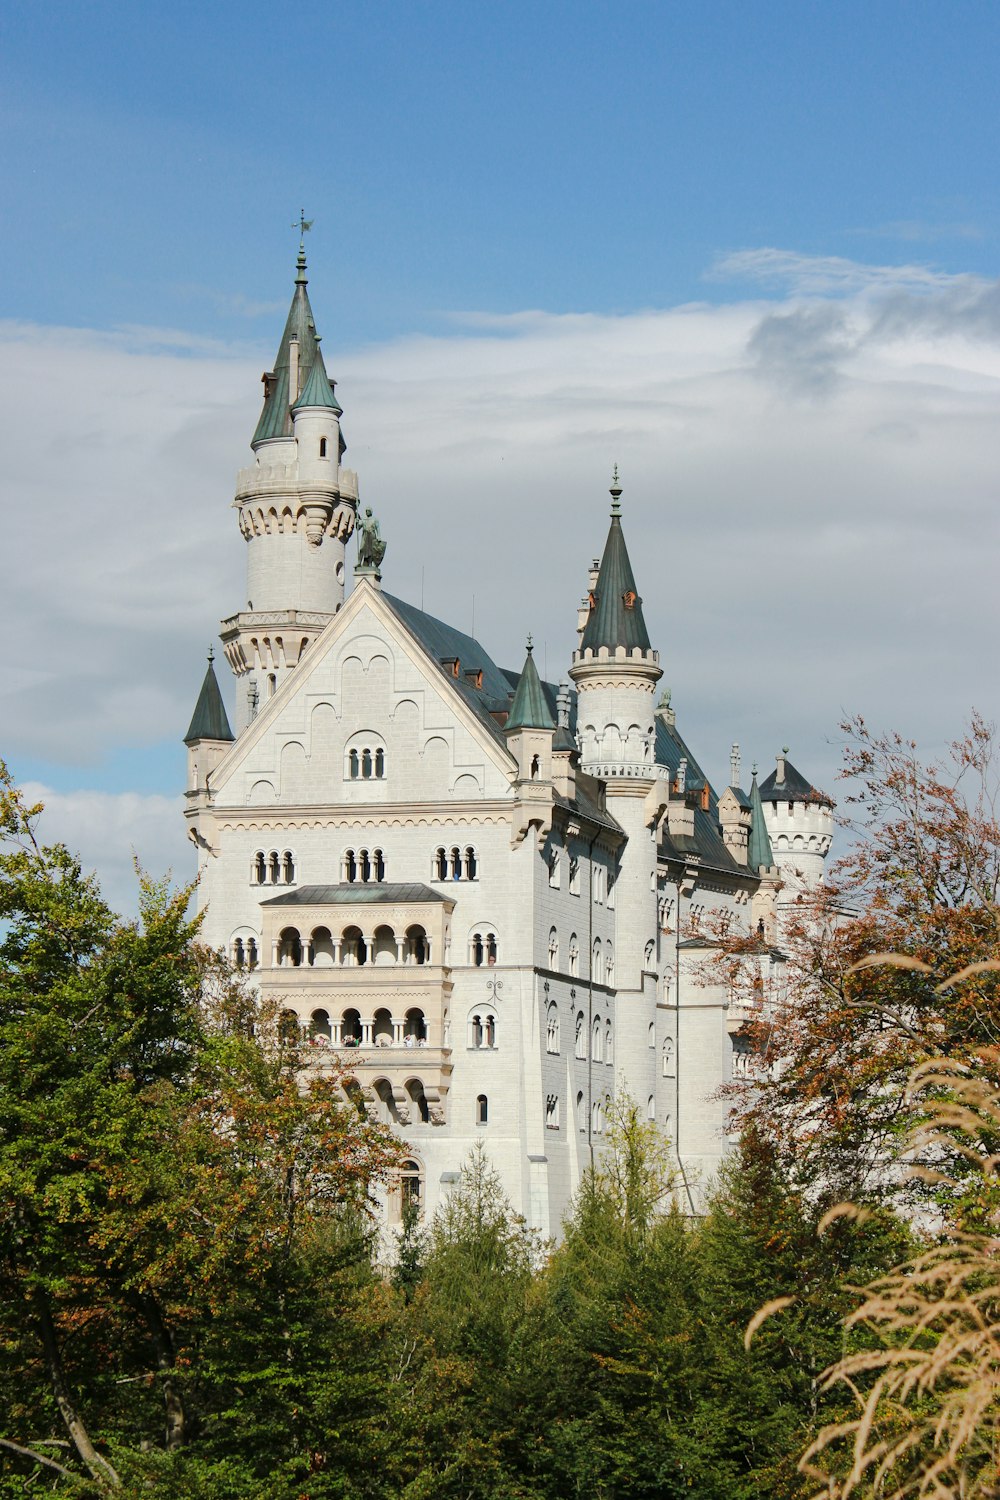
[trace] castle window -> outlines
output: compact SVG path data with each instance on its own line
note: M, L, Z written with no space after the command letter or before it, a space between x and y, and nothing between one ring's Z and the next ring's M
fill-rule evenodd
M441 846L435 851L434 862L434 874L435 878L442 881L448 879L448 863L446 850Z
M279 1043L284 1046L295 1046L300 1039L300 1031L298 1017L293 1010L286 1008L281 1011L278 1022Z
M569 973L571 977L579 977L579 951L577 935L574 933L570 936L568 953L569 959Z
M605 962L606 982L609 987L614 986L614 951L610 940L606 946Z
M647 1119L651 1121L655 1121L655 1099L653 1095L649 1095L647 1102Z
M276 674L273 673L268 675L267 681L268 691L268 697L273 696L276 690Z
M384 747L373 742L363 743L363 736L371 735L371 731L364 731L362 735L356 736L356 743L348 747L345 765L345 776L351 780L386 779L386 755Z
M557 1095L553 1094L549 1094L546 1099L546 1111L545 1120L546 1128L556 1130L559 1128L559 1100Z
M603 971L602 948L600 937L594 940L592 955L591 977L594 982L603 982L604 975Z
M576 1098L576 1111L579 1131L584 1133L586 1126L586 1117L583 1092L579 1091Z
M497 1046L497 1019L495 1010L491 1006L482 1005L477 1007L469 1014L467 1046L474 1050L495 1050Z
M280 933L278 943L278 965L283 966L290 966L297 967L301 965L302 957L302 944L298 930L290 927L285 929Z
M612 1028L610 1019L607 1024L605 1036L605 1061L610 1065L613 1061L613 1045Z
M575 1055L577 1059L584 1059L586 1056L586 1034L584 1013L581 1011L577 1013L575 1031Z
M248 970L253 971L258 967L259 962L257 944L255 938L251 937L247 939L246 945L247 965Z
M547 1006L546 1021L546 1049L548 1053L558 1054L560 1050L560 1029L558 1009L553 1001Z
M571 855L569 865L569 890L571 894L580 895L580 863L579 858Z
M242 969L245 963L244 946L243 939L238 937L234 940L232 957L236 968Z
M470 963L476 967L487 966L493 966L497 963L498 953L498 945L495 933L488 931L475 931L470 936Z
M327 455L327 437L321 437L319 441L319 454L320 458L325 458Z
M548 940L548 965L550 969L555 970L558 966L558 936L556 928L553 926L550 930Z
M664 1077L673 1076L675 1071L673 1057L674 1044L672 1039L668 1037L664 1041L662 1047L662 1074Z
M599 1062L603 1061L603 1033L601 1020L600 1016L596 1016L593 1023L591 1044L592 1050L591 1054L594 1061Z
M314 1043L327 1044L332 1040L332 1029L329 1014L325 1009L316 1009L311 1016L311 1034Z
M266 865L265 856L262 851L258 851L254 856L252 868L251 878L251 882L259 885L266 883Z
M365 849L356 850L348 849L343 856L342 867L343 877L347 883L361 882L365 883L372 882L381 883L385 881L386 867L383 852L380 848L372 851Z
M283 879L286 884L292 884L295 880L295 871L294 858L291 852L286 850L282 856L282 871Z
M272 851L268 857L268 871L270 883L274 884L278 883L279 877L279 859L277 851Z
M476 854L474 849L470 846L465 848L465 878L471 881L477 879L478 875L478 866Z
M418 1162L409 1158L403 1162L399 1172L399 1197L400 1217L404 1218L409 1214L419 1217L422 1211L423 1193L423 1182L421 1169Z
M372 765L372 754L370 748L363 748L361 756L361 771L362 779L371 779L373 774Z
M358 779L360 774L360 764L358 750L352 749L349 754L349 771L350 779Z
M550 887L558 889L560 886L560 860L559 851L555 849L551 849L549 853L547 862L548 866L548 882Z
M476 1105L476 1124L480 1126L488 1124L488 1097L482 1094L477 1096Z

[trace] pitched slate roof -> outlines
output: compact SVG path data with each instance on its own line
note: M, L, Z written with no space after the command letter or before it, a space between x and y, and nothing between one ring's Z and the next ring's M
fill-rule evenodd
M304 388L312 371L318 350L315 323L307 291L305 252L300 248L294 294L282 336L259 420L252 441L252 446L269 439L291 436L293 431L290 410L296 394L290 393L290 342L293 337L298 338L299 383Z
M660 837L660 853L663 858L680 860L694 856L704 864L725 873L747 876L748 870L736 861L723 840L719 827L718 798L697 761L676 727L668 723L663 715L657 713L655 720L655 761L669 770L672 780L676 777L682 759L686 759L686 791L699 791L704 785L708 787L708 810L702 809L700 805L694 806L694 832L691 836L670 834L664 822Z
M454 898L422 883L378 883L360 882L305 886L261 902L262 906L280 905L291 906L358 905L433 902L454 904Z
M527 728L554 730L556 726L555 721L543 691L542 686L533 658L533 648L529 638L525 662L505 726L507 732Z
M752 779L750 797L751 822L748 846L748 864L752 871L758 871L764 868L772 868L775 864L772 847L766 824L761 795L755 770Z
M652 650L622 529L617 497L621 490L612 489L613 506L609 531L596 583L592 592L592 606L580 644L581 651L606 647L611 650L621 646L630 649Z
M824 803L832 807L835 803L829 796L811 785L783 754L779 759L778 767L760 785L760 795L763 801L807 801ZM782 780L778 776L778 770L783 770Z
M230 742L234 740L214 669L214 654L210 651L206 672L188 731L184 738L184 743L189 745L200 739Z
M298 399L294 404L292 410L310 407L322 407L331 409L337 416L342 415L342 410L334 393L332 383L327 374L322 354L317 346L311 370Z

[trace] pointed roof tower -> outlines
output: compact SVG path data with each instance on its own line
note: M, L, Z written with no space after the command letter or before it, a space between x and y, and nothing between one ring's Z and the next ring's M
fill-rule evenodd
M234 739L229 723L218 682L214 670L214 651L209 648L207 669L188 731L184 738L184 743L190 745L199 740L211 740L231 743Z
M758 873L763 869L772 869L775 865L772 847L766 824L762 801L757 779L756 764L753 768L752 780L749 798L751 814L751 820L748 850L748 865L751 870Z
M527 654L505 727L506 732L529 728L551 730L556 728L533 658L533 646L530 634L527 641Z
M824 792L816 788L798 771L787 757L788 751L787 745L776 757L776 768L761 784L761 797L770 802L805 802L835 807L834 800Z
M611 523L596 583L590 595L590 612L580 643L580 651L606 649L610 651L623 647L630 652L635 649L648 652L651 646L622 529L620 505L621 489L616 466L610 491L612 499Z
M300 395L292 407L293 411L309 407L316 408L329 408L338 416L342 415L342 410L334 392L334 382L328 377L322 354L319 348L320 338L315 334L316 351L311 370L304 384Z
M265 391L264 404L251 444L253 448L266 441L293 435L290 411L307 385L318 355L318 341L315 323L307 291L306 260L303 234L300 238L293 298L272 371L263 376ZM292 390L292 340L297 341L296 390ZM302 230L309 226L302 220Z

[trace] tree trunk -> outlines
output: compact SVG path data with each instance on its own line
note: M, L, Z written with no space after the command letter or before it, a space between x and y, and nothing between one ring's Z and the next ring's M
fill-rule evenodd
M97 1483L116 1489L121 1488L121 1481L115 1470L95 1449L82 1419L71 1397L66 1383L53 1319L46 1295L39 1291L34 1295L46 1366L54 1396L70 1437L81 1460Z
M186 1440L186 1410L175 1375L175 1353L171 1336L155 1298L145 1294L139 1300L141 1311L150 1333L161 1379L165 1413L165 1444L167 1451L175 1451L183 1446Z

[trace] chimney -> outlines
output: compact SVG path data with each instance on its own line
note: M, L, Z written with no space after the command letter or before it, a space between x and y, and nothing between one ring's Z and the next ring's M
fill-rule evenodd
M776 781L778 785L783 785L785 781L785 758L788 747L782 747L782 750L776 756L776 762L777 766L776 775Z
M735 788L740 787L740 778L741 764L740 747L738 742L734 742L731 748L730 766L731 776L730 785Z

